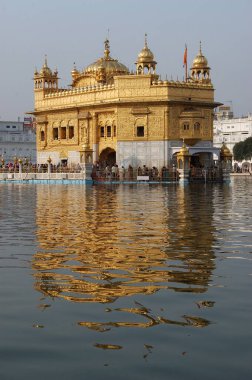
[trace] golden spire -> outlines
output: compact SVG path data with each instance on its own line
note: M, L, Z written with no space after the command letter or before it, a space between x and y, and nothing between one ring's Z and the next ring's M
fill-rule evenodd
M147 43L147 33L145 33L145 48L148 48Z
M43 66L44 68L48 68L47 59L47 54L45 54L45 61Z
M104 52L104 58L109 58L110 51L110 47L108 38L106 38L106 40L104 42L105 49Z

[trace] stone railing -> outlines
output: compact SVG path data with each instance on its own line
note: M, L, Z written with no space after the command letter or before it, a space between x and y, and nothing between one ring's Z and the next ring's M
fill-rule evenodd
M97 91L110 90L115 88L114 84L99 84L95 85L91 85L83 87L79 87L71 89L58 89L57 91L53 91L46 94L45 93L45 98L50 98L62 96L67 96L80 94L84 93Z

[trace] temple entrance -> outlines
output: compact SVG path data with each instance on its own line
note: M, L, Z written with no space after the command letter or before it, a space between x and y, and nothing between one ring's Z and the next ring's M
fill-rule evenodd
M202 167L202 165L200 161L200 158L198 154L195 154L191 156L191 161L190 159L191 166L198 168Z
M213 153L211 152L197 152L199 153L194 153L191 157L190 162L191 166L197 168L208 168L213 166L214 164Z
M116 162L116 151L114 149L110 148L105 148L100 154L99 159L100 165L106 167L104 166L110 165L108 166L113 166Z

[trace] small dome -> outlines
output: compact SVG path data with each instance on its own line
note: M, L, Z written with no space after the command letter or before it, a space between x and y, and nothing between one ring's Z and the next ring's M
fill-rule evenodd
M152 61L154 60L154 56L150 49L146 46L144 46L144 47L138 55L138 61L142 61L143 62L148 61Z
M48 67L47 62L47 57L45 57L45 62L41 70L40 71L40 75L47 76L52 76L52 72L50 68Z
M208 62L206 58L202 53L201 46L201 42L200 44L200 48L199 52L193 61L192 68L197 69L208 68Z
M142 63L153 62L154 60L154 56L150 49L148 48L147 41L147 36L145 33L145 45L144 47L138 55L137 63Z

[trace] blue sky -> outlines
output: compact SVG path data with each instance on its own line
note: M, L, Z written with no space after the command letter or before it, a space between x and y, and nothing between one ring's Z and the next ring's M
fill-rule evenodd
M71 71L75 62L78 69L82 69L103 55L103 45L108 29L112 56L133 70L137 55L144 45L144 33L148 34L148 44L158 62L157 72L163 78L183 79L183 57L185 42L188 46L188 57L189 67L199 48L199 41L202 40L202 51L208 60L215 89L215 100L232 105L236 116L246 115L252 111L252 84L251 73L252 69L251 28L252 0L97 0L0 0L0 37L1 55L0 86L0 120L23 118L24 113L33 109L33 83L32 79L35 67L40 69L46 53L48 57L48 65L53 69L57 67L61 79L60 86L65 87L71 83Z

